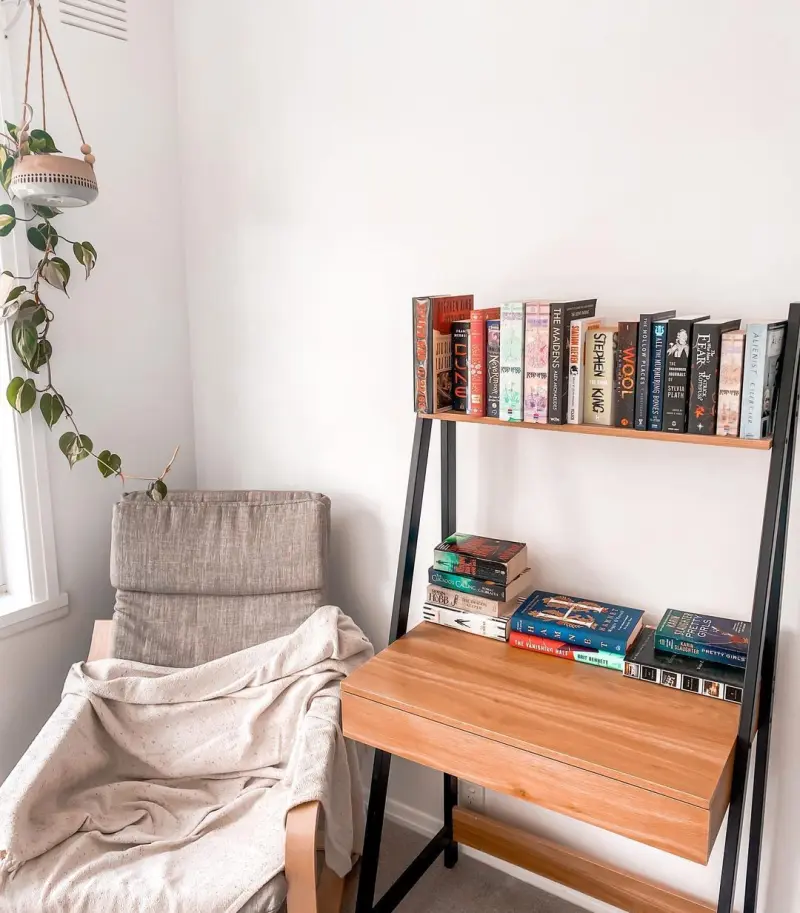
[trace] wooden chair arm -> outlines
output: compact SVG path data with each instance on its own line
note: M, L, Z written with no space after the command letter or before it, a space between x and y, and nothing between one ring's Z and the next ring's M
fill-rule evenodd
M92 661L102 659L107 659L112 657L113 620L99 620L94 623L93 633L87 661Z
M318 836L322 819L321 803L312 801L293 808L286 816L285 875L288 887L287 902L287 913L340 913L345 882L324 864L317 881L317 856Z

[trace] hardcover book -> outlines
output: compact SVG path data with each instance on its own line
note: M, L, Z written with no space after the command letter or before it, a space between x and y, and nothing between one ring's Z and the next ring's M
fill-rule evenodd
M504 642L508 640L508 617L493 617L481 614L457 610L425 603L423 607L423 620Z
M655 628L647 626L642 630L626 655L623 670L625 676L650 682L713 698L741 704L744 685L744 671L684 656L655 651Z
M533 575L530 569L526 569L521 576L524 580L523 594L515 597L505 602L501 602L443 587L427 584L426 602L431 605L435 605L470 612L498 617L512 614L533 586Z
M508 639L511 646L583 663L611 669L615 671L623 671L624 657L620 654L579 647L561 641L551 640L510 630Z
M440 570L432 566L428 572L429 583L436 586L459 591L466 594L487 598L502 603L511 601L527 590L531 584L531 576L527 570L505 585L494 582Z
M589 331L586 338L585 361L584 419L585 423L609 426L613 423L613 405L614 355L617 337L617 325L608 325Z
M648 417L651 344L651 327L654 322L668 319L675 316L675 310L667 310L658 313L644 314L640 316L638 332L637 373L634 426L638 430L646 430Z
M500 319L489 319L486 323L486 334L487 338L486 351L487 374L486 381L487 390L486 394L487 400L487 417L499 418L500 404Z
M435 413L452 409L452 359L450 330L453 320L468 319L474 305L473 295L452 296L439 295L412 298L414 374L414 407L416 412Z
M571 424L581 424L584 420L584 400L583 391L585 372L585 344L587 331L596 329L601 326L603 319L596 317L575 320L571 323L570 334L567 422Z
M668 325L668 321L655 321L651 328L652 341L650 373L648 430L655 431L662 431L666 353L666 342Z
M687 429L687 424L689 389L689 368L692 331L694 324L701 320L707 320L709 315L678 317L669 320L668 325L664 409L661 430L683 434Z
M723 334L720 350L720 372L716 435L738 437L741 417L741 400L743 377L743 368L746 330L732 330Z
M668 609L655 631L655 650L688 656L738 668L744 669L750 640L751 623L749 622Z
M474 416L486 416L486 388L487 372L486 365L487 343L487 320L500 318L500 308L473 310L470 315L469 331L467 413Z
M523 420L523 378L525 311L523 302L510 302L501 305L500 366L500 419L517 423Z
M451 330L452 352L452 388L453 392L452 411L467 412L468 397L469 365L468 355L469 351L470 320L457 320L452 323Z
M757 439L768 437L772 434L780 371L787 324L784 320L766 324L749 324L747 328L743 385L743 397L740 433L742 438Z
M438 545L434 552L434 567L441 570L505 584L515 579L527 568L527 547L524 543L495 539L469 534L453 533Z
M562 303L551 303L550 308L549 358L550 373L548 387L548 423L553 424L565 424L567 417L567 365L569 354L570 327L573 320L595 316L596 299Z
M524 389L524 421L531 423L547 423L547 414L549 363L548 358L550 311L549 303L540 301L526 301L525 306L525 366Z
M695 323L693 327L691 357L688 429L691 433L709 435L715 434L719 377L719 353L722 334L730 330L739 329L740 319L730 320L705 320Z
M642 627L643 610L537 590L529 596L511 617L510 629L522 633L623 655Z
M636 376L639 320L635 321L623 321L619 323L618 338L615 361L615 380L614 423L616 427L633 428L635 415Z

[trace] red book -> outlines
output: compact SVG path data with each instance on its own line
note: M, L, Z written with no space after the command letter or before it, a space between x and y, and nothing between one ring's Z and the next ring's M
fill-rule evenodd
M475 416L486 416L486 320L500 318L500 308L487 308L489 309L473 310L470 314L469 352L467 410L467 414Z
M474 305L473 295L456 296L438 295L412 299L413 316L414 382L414 407L416 411L429 414L451 410L453 405L452 353L451 348L451 328L453 320L467 320Z
M546 638L511 630L509 634L509 646L520 648L561 658L617 671L623 671L625 656Z

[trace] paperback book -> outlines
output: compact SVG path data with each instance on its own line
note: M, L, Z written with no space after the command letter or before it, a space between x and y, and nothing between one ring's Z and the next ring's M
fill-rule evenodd
M565 424L567 419L567 366L569 355L570 328L573 320L581 319L594 316L596 308L596 299L564 303L554 303L550 305L549 368L548 397L548 423L553 424Z
M583 391L585 372L585 347L586 335L589 331L599 328L602 322L601 318L590 317L574 320L570 327L570 342L568 388L567 422L571 424L582 424L584 420L584 402Z
M548 386L548 359L550 308L549 303L540 301L527 301L525 305L525 338L524 421L531 423L547 423Z
M486 379L487 417L499 418L500 404L500 319L487 319L486 326L486 353L487 375Z
M473 295L452 296L439 295L413 298L412 302L414 363L414 407L417 412L433 413L450 410L452 406L452 370L451 327L454 320L468 319L474 305Z
M747 331L745 365L743 383L743 400L740 430L741 437L748 439L761 439L772 435L780 370L787 325L785 321L766 324L748 324Z
M638 339L636 396L635 401L635 422L634 427L638 430L646 430L648 419L649 391L651 348L651 327L654 322L666 320L675 316L675 310L668 310L657 313L643 314L639 318Z
M492 318L499 318L499 308L474 310L470 314L469 331L467 413L474 416L481 417L487 414L486 394L487 384L487 369L486 365L487 343L487 321Z
M560 658L611 669L615 671L622 671L625 660L622 655L578 646L560 641L547 639L533 635L525 634L515 631L510 631L508 640L511 646L545 654Z
M617 325L608 325L587 332L585 363L584 419L586 423L609 426L613 423L614 377L614 357L617 335Z
M746 330L733 330L723 333L720 352L720 371L716 435L739 437L741 415L741 398L743 379L743 366Z
M635 638L642 626L643 610L537 590L532 593L512 615L510 627L513 631L623 655Z
M518 577L527 567L527 547L524 543L495 539L469 534L454 533L438 545L434 551L434 565L436 569L506 584Z
M693 328L690 379L689 414L689 429L690 433L710 435L716 433L716 418L719 376L719 355L722 333L739 328L740 320L706 320L697 322Z
M492 617L487 615L452 609L426 603L423 607L423 620L504 642L508 640L508 617Z
M645 626L627 653L624 662L624 675L630 677L713 698L741 704L744 684L744 671L684 656L659 652L655 648L655 628Z
M468 356L469 352L470 320L457 320L452 322L451 331L452 349L453 397L452 410L466 413L468 402L469 364Z
M426 594L426 603L433 605L496 617L509 615L513 613L532 587L533 583L533 576L530 569L526 569L521 576L525 578L522 594L504 602L499 602L495 600L439 586L428 584Z
M668 609L655 631L655 648L659 651L687 656L741 669L745 668L750 638L751 626L749 622Z
M639 321L621 321L619 325L617 346L615 359L614 414L615 427L630 428L634 427L635 411L636 377L638 335Z
M524 347L524 304L520 302L511 302L501 305L500 364L500 419L512 422L519 422L523 420L523 379Z
M662 431L666 355L666 342L668 325L668 321L655 321L652 325L652 338L649 395L649 407L648 430L655 431Z
M434 567L430 567L428 573L429 583L438 587L448 588L468 594L487 598L499 602L507 602L522 594L530 585L530 578L525 572L505 585L498 583L440 570Z
M662 430L677 433L684 433L687 429L689 386L689 368L692 332L694 324L701 320L709 319L707 314L702 316L676 317L668 321L664 407L662 423Z

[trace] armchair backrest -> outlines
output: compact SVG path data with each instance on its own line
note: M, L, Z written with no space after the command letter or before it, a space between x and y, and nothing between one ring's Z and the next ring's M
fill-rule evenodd
M114 617L113 656L177 668L192 666L289 633L324 603L331 502L324 495L297 491L171 491L167 500L156 504L142 492L127 494L115 505L112 529L111 582L117 589Z

